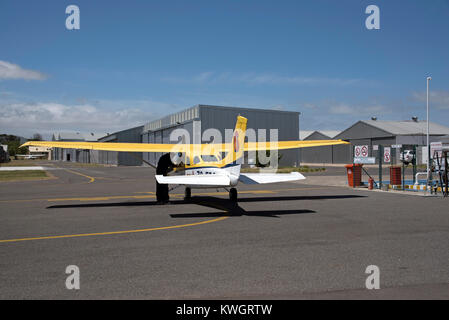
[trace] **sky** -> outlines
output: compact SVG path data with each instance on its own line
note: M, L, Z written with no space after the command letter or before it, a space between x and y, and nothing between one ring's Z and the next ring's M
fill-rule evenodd
M120 0L112 1L95 0L45 1L0 0L0 132L28 137L37 132L48 138L52 132L69 131L94 132L112 132L136 126L197 104L202 104L300 111L300 130L343 130L357 121L376 117L380 120L405 120L417 115L419 119L426 119L426 77L430 75L430 121L449 126L449 0L415 1L384 0L361 1L348 0L284 1L247 0L167 1ZM80 12L80 30L66 29L66 8L70 5L78 5ZM369 15L364 12L370 4L380 8L380 29L367 30L365 21Z

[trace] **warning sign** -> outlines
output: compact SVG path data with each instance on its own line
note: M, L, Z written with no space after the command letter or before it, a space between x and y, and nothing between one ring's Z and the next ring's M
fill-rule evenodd
M434 158L434 156L438 155L438 157L441 157L442 155L442 142L431 142L430 145L430 152L431 158Z
M391 148L389 147L385 147L384 150L384 162L386 163L390 163L391 161Z
M367 145L362 145L364 146L355 146L354 149L354 157L358 157L356 158L363 157L368 157L368 150L369 150Z

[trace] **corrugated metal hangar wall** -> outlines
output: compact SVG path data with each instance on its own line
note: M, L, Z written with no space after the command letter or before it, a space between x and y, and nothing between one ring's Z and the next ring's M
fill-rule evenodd
M173 131L177 129L185 129L189 134L191 139L190 143L203 143L211 141L208 134L211 128L218 130L223 138L223 142L227 142L225 129L234 129L238 114L248 119L248 131L252 129L266 137L266 141L270 141L270 129L278 129L278 140L299 140L299 112L244 108L227 107L203 105L198 105L193 107L146 124L142 133L142 143L175 143L176 141L170 141L170 136ZM285 166L293 166L299 164L299 152L296 148L295 150L283 150L279 152L282 156L278 165ZM143 153L143 159L155 165L161 154L151 153ZM266 135L261 131L257 129L266 129Z
M136 153L108 151L92 151L93 153L91 156L91 162L95 163L116 165L135 166L142 166L142 153ZM138 143L142 143L142 134L143 126L139 126L132 128L117 132L99 139L99 142L121 142ZM97 157L95 160L95 154Z

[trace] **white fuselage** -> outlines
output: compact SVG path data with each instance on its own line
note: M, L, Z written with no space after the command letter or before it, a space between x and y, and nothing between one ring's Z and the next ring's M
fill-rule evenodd
M226 176L230 178L230 182L229 187L233 187L237 185L239 178L241 166L240 164L236 164L230 165L222 168L210 166L197 167L187 168L185 170L185 176L205 176L222 175ZM190 185L187 187L194 188L223 188L223 185L215 185L217 186L209 185Z

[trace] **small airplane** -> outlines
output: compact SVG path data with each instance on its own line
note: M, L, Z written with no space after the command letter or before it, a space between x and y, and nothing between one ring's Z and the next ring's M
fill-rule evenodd
M17 157L23 157L23 159L36 159L44 157L48 157L48 155L46 154L31 154L27 155L14 155Z
M29 141L21 146L40 146L73 149L86 149L108 151L131 152L160 152L165 153L159 160L155 176L157 183L157 199L161 202L168 202L168 185L178 185L185 186L185 200L191 200L191 188L209 188L218 189L223 188L227 190L231 201L237 201L237 190L235 186L240 182L247 184L259 184L294 181L306 179L300 172L293 172L288 174L266 173L241 173L241 165L245 151L272 150L277 150L345 144L350 143L343 140L277 141L265 142L245 142L247 119L238 115L231 143L191 144L178 143L174 144L130 143L98 142L72 142L50 141ZM173 171L176 175L167 175Z

